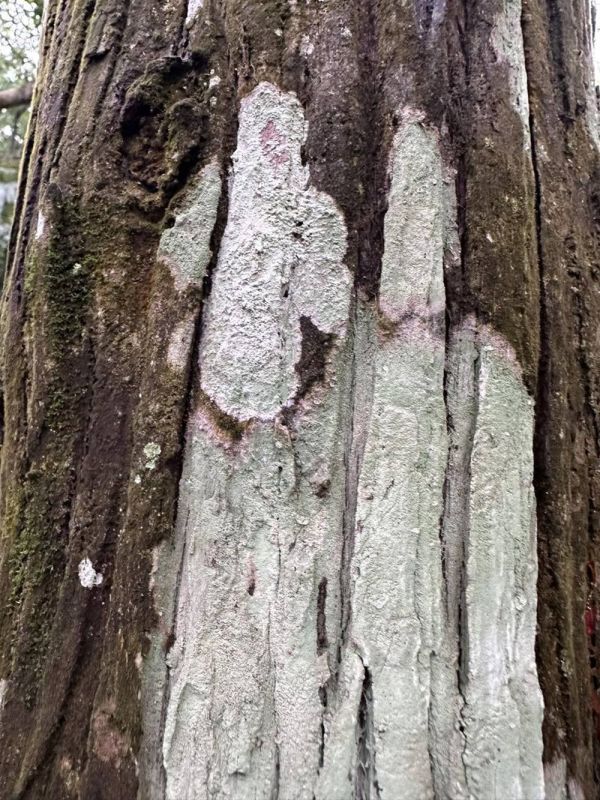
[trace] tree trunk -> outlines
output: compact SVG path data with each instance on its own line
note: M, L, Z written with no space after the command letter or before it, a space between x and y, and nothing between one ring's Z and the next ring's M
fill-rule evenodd
M592 24L587 0L49 0L2 308L3 430L0 507L0 797L5 798L308 800L589 800L600 796L597 766L600 701L596 658L600 501L600 309L598 120L591 62Z

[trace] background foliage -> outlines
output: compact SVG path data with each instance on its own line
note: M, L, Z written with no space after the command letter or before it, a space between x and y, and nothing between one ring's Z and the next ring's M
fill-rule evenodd
M0 89L19 86L33 81L37 62L38 39L42 15L43 0L0 0ZM15 167L18 163L28 116L28 107L0 110L0 167Z
M33 81L37 64L38 43L43 7L43 0L0 0L0 90L19 86ZM28 106L0 110L0 277L3 273L6 254L6 247L13 211L19 160L29 115Z

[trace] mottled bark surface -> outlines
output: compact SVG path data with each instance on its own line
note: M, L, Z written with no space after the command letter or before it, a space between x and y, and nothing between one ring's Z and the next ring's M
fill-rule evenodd
M597 641L600 480L600 309L598 120L592 76L590 10L585 0L126 0L49 0L2 309L3 430L0 484L0 798L235 798L574 800L600 797Z

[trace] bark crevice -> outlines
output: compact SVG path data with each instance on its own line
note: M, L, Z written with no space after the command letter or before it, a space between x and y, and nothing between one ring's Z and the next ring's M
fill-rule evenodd
M377 777L376 760L376 748L374 732L373 683L370 669L363 663L364 671L356 724L356 770L354 790L354 800L381 800L381 792Z

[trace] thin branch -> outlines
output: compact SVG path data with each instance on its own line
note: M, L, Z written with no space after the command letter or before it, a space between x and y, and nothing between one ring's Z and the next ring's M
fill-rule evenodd
M0 109L28 105L31 100L33 89L33 83L28 83L21 86L8 88L10 89L0 90Z

